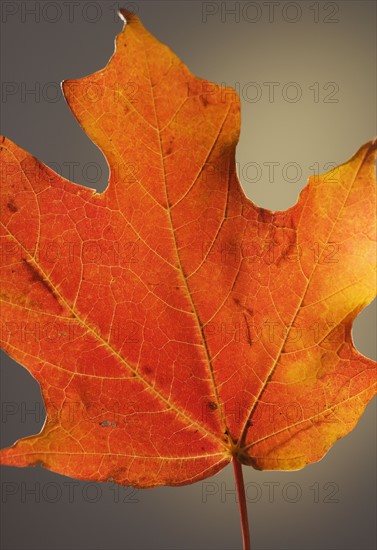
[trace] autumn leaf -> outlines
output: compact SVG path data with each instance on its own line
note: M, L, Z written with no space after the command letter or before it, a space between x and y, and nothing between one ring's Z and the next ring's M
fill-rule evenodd
M137 17L123 11L128 23L117 39L116 52L105 69L82 79L65 81L62 86L69 106L88 136L102 149L110 168L109 185L103 194L67 181L5 137L1 143L2 203L1 335L3 348L40 382L48 417L41 434L21 440L1 452L1 463L13 466L40 465L70 477L145 487L188 484L212 476L233 460L239 475L241 462L259 469L293 470L321 459L336 440L350 432L377 389L375 364L354 349L351 332L353 319L375 297L375 175L376 140L366 144L347 162L321 176L311 177L295 205L283 213L256 207L245 195L235 173L235 151L241 123L238 94L192 75L182 62L143 27Z

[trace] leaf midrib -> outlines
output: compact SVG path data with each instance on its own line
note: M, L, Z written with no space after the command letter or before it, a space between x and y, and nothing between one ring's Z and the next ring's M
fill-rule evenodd
M181 258L178 250L178 246L173 222L167 186L166 175L165 162L162 148L161 135L157 113L154 90L152 83L148 58L144 42L142 40L146 66L148 71L148 76L153 104L156 127L157 132L164 183L164 187L166 200L166 209L173 239L174 247L181 277L185 287L186 295L190 303L201 339L202 345L205 355L207 369L210 375L211 385L217 408L219 412L223 431L227 434L227 429L223 407L220 401L212 364L211 358L207 343L204 334L202 325L199 318L198 312L189 288L187 278L184 271ZM228 116L231 107L229 107L220 128L219 134Z

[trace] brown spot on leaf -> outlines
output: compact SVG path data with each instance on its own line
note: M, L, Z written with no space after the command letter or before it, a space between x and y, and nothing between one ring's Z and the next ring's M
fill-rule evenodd
M29 263L24 259L23 258L23 263L28 273L30 282L39 282L58 302L58 298L54 290L50 285L43 277L34 266Z
M23 259L24 265L29 275L29 278L31 282L40 282L44 284L45 285L47 285L46 281L45 281L41 275L34 266L27 262L27 260Z
M243 313L244 321L245 321L246 331L246 335L248 342L251 347L252 344L252 339L249 324L248 326L248 321L247 317L245 313Z
M13 213L18 211L18 209L15 204L13 200L12 199L7 203L7 207L12 213L13 211Z
M199 96L202 103L204 107L208 107L207 106L209 102L207 97L205 96L207 95L203 95Z
M208 408L213 411L218 409L216 408L218 408L216 403L211 401L209 402L208 403Z
M258 213L258 217L260 222L265 223L271 223L272 221L272 213L265 209L261 208Z
M238 298L233 298L234 303L239 306L248 314L251 316L253 315L253 310L242 304Z

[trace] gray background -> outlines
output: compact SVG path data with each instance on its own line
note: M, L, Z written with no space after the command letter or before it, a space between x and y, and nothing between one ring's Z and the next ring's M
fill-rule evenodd
M198 76L242 88L242 131L237 153L241 180L249 197L263 207L282 210L294 204L315 162L323 172L326 162L342 163L376 133L375 115L376 75L376 6L373 1L309 2L278 2L273 19L266 4L260 3L260 21L254 5L245 9L246 2L212 2L208 9L219 10L204 22L202 1L180 2L120 2L121 6L137 9L145 25L162 41L168 44ZM39 468L18 469L1 467L2 498L1 548L5 550L154 549L241 549L238 511L234 496L234 481L231 466L207 481L182 488L162 488L133 492L121 489L118 496L111 484L89 485L78 481L73 498L68 489L70 479ZM2 133L67 177L71 176L67 163L77 162L72 180L102 190L107 184L107 166L102 154L83 133L62 98L53 98L57 83L66 78L78 78L103 67L114 50L114 36L123 26L115 14L116 2L80 2L72 21L63 1L61 18L54 2L27 2L3 2L1 80L13 86L14 95L3 95L1 105ZM376 482L375 403L369 406L355 430L337 443L322 461L297 472L260 472L244 467L249 505L253 550L331 550L370 550L375 548ZM4 356L1 372L3 405L14 407L14 415L2 415L2 446L7 446L19 438L39 431L43 423L43 407L38 384L25 369ZM375 302L361 313L354 324L353 338L360 352L375 358ZM303 95L298 102L289 102L282 89L287 82L294 82ZM250 82L258 83L262 90L260 101L252 101ZM297 182L294 173L281 169L288 163L296 163L302 172ZM270 178L265 163L280 162L274 178ZM266 82L279 82L270 103ZM39 96L23 95L23 90L39 85ZM40 503L35 495L24 496L25 488L40 491ZM270 499L267 483L276 482L275 496ZM223 10L239 5L240 18ZM40 418L21 414L34 406ZM36 7L41 20L24 12ZM259 180L255 167L250 169L250 162L259 163L261 171ZM317 81L320 93L315 102L313 85ZM331 98L338 102L328 102L330 92L339 89ZM335 87L325 88L327 82L335 82ZM13 496L4 492L14 490Z

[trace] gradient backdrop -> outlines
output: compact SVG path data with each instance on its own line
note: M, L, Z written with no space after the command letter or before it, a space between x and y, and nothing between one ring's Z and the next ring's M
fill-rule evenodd
M325 171L325 163L342 163L376 133L376 4L372 1L306 2L257 2L145 1L119 3L138 12L147 28L174 50L196 75L240 89L242 104L242 132L237 150L240 178L248 196L258 204L271 210L290 207L313 170ZM140 491L116 489L110 484L71 483L70 479L39 468L1 468L2 501L1 550L22 550L241 549L241 539L232 468L228 467L213 478L191 486ZM73 181L103 190L109 173L103 155L81 130L58 91L60 80L86 75L103 67L113 52L115 36L123 27L116 15L117 2L32 2L2 2L2 67L1 132ZM260 472L244 467L252 535L253 550L371 550L375 548L376 484L375 404L370 405L352 434L339 441L322 461L297 472ZM39 431L43 424L43 407L38 384L25 369L4 356L2 371L2 447L13 443L16 439ZM375 302L360 314L354 325L354 339L359 351L370 357L375 356ZM273 174L270 163L277 163ZM36 414L25 414L33 407Z

